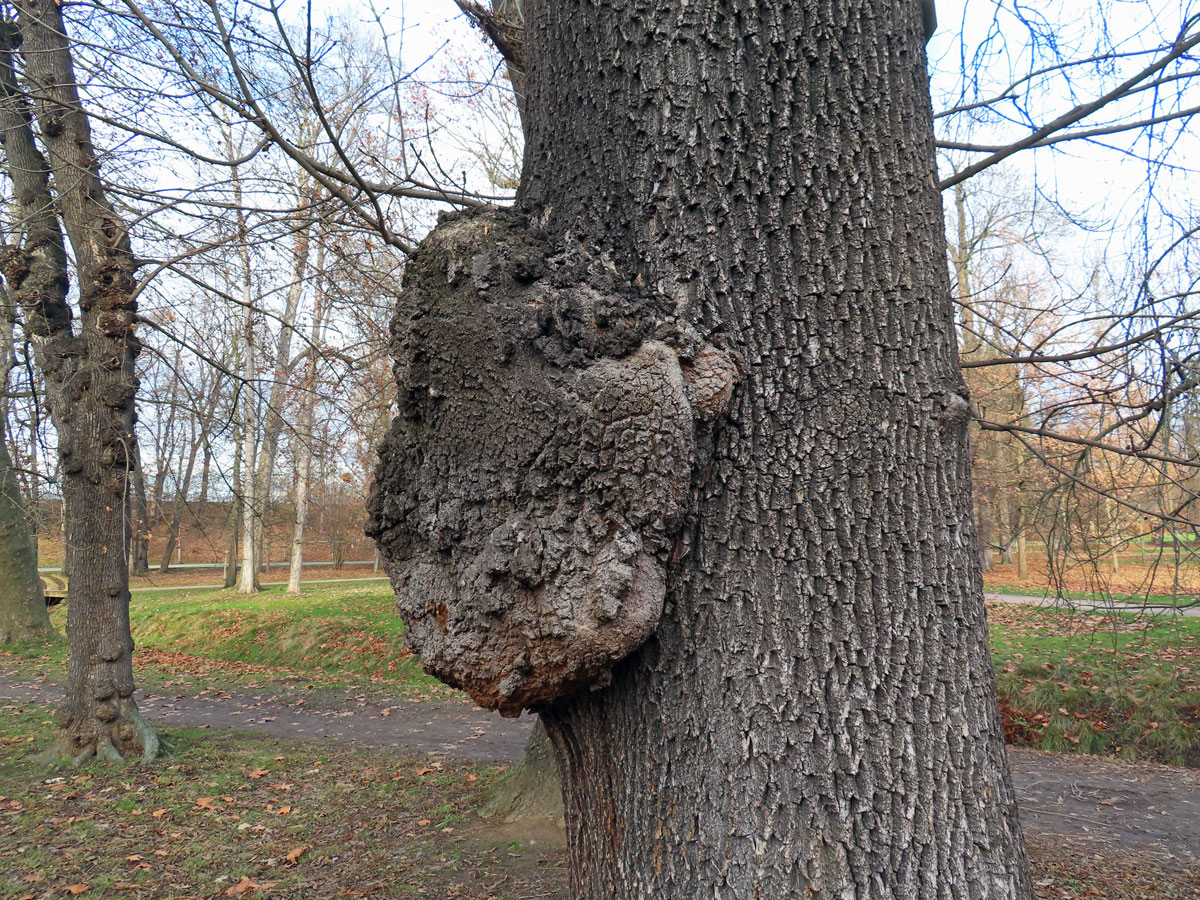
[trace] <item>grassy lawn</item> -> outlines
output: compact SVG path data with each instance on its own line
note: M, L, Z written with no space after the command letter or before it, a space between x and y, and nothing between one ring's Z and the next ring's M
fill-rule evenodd
M508 900L566 897L560 849L522 833L480 820L473 810L499 773L495 768L439 762L392 752L349 749L332 742L279 741L229 732L172 731L178 751L151 768L88 767L55 773L33 764L28 749L49 743L49 710L32 705L0 712L0 898L38 900L75 896L88 900L115 898L278 898L415 897Z
M1135 619L1129 615L1070 612L993 604L990 609L992 648L1009 742L1041 749L1086 752L1200 766L1200 619ZM251 688L267 683L278 688L349 684L414 698L458 696L425 674L403 644L402 627L385 584L315 585L299 598L274 589L249 598L232 592L204 590L135 593L131 607L139 681L150 689L195 690ZM48 653L41 646L0 651L0 670L61 679L66 651L61 643ZM61 606L53 611L60 631L65 615Z
M1157 617L1149 621L1126 614L1079 613L995 604L989 607L993 655L1008 741L1047 750L1085 752L1200 766L1200 619Z
M28 705L0 710L0 900L199 898L246 897L258 900L433 897L478 900L564 900L568 895L561 835L486 822L474 812L497 769L322 742L288 741L241 733L175 729L168 733L179 749L152 767L50 772L33 764L32 752L50 743L49 709ZM1009 737L1027 746L1196 762L1197 720L1200 710L1200 620L1138 622L1132 618L994 605L990 611L993 645ZM273 590L252 599L214 590L137 593L132 608L140 679L149 683L244 686L317 683L360 686L424 697L449 693L423 675L405 648L387 587L367 585L322 586L297 599ZM1042 838L1029 842L1039 900L1197 900L1197 871L1147 855L1078 848ZM33 648L0 655L0 669L62 677L62 644L40 659Z
M393 695L446 696L458 694L422 672L419 662L404 645L402 627L387 583L312 586L300 597L289 596L280 588L267 589L253 597L213 589L142 591L132 594L131 625L137 649L134 661L140 683L147 687L237 687L269 682L308 681L375 685ZM60 643L48 649L38 645L0 650L0 669L8 668L24 674L60 677L65 668L66 644ZM51 609L52 622L65 634L65 604Z

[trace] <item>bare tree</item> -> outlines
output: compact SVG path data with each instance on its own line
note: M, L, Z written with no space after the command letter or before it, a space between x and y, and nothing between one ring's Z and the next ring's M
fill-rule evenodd
M78 760L96 756L114 760L135 752L148 760L157 754L160 741L139 713L133 697L132 642L129 629L128 555L130 542L128 503L136 386L134 364L140 344L136 336L135 263L124 222L109 203L102 185L88 117L79 99L69 43L59 6L39 0L18 0L16 27L6 22L7 47L3 52L3 132L8 174L13 183L25 236L22 247L8 252L4 271L12 294L21 307L47 383L49 405L59 439L69 561L68 639L70 651L66 702L58 712L59 753ZM67 299L68 267L59 215L72 244L79 295L78 331ZM45 153L36 145L25 97L16 80L13 51L19 36L26 80ZM48 187L51 174L59 190L53 196Z

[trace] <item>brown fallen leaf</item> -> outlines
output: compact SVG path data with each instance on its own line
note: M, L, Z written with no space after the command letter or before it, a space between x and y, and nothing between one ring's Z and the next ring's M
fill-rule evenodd
M250 891L261 890L267 890L275 886L279 882L266 882L258 883L254 882L247 877L244 877L239 883L230 887L224 892L226 896L234 897L239 896Z
M151 813L152 817L157 818L161 818L166 812L165 808L158 808Z
M88 890L89 885L85 883L79 883L66 887L63 892L74 896L75 895L81 894Z
M434 771L432 768L421 768L416 773L417 776L422 776L430 773Z
M294 864L298 863L301 856L306 852L308 848L301 846L293 849L287 853L285 857L288 862Z
M292 813L292 808L289 804L278 808L275 812L279 815L286 815Z
M27 883L37 883L42 881L43 879L42 875L34 873L23 875L21 880Z
M262 768L257 768L247 771L247 777L253 779L257 779L269 774L269 770Z
M200 797L195 802L198 807L208 810L215 810L214 802L214 798L210 797Z

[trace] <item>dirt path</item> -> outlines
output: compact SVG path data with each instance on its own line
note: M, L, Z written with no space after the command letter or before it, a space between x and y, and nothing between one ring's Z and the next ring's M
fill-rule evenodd
M1038 606L1053 609L1068 609L1079 612L1125 612L1150 615L1193 617L1200 617L1200 606L1194 605L1175 606L1166 604L1095 601L1075 599L1061 599L1051 595L1024 595L985 591L985 599L989 602L1008 604Z
M207 728L239 728L285 738L325 739L491 762L515 761L524 745L532 719L503 719L464 702L390 700L324 694L285 703L268 691L250 694L208 689L195 696L139 695L141 709L152 723ZM1072 847L1147 852L1193 864L1200 862L1200 771L1013 749L1010 759L1026 832L1035 838L1068 840ZM35 702L54 705L61 699L62 685L49 682L0 680L0 704Z
M151 723L204 728L240 728L285 738L329 739L377 747L386 746L414 752L492 762L503 762L519 758L532 721L528 716L518 720L500 718L464 701L421 701L398 699L387 702L323 694L282 704L271 691L245 693L210 688L194 696L137 692L140 709ZM57 705L62 699L63 685L51 682L0 680L0 703L29 702Z

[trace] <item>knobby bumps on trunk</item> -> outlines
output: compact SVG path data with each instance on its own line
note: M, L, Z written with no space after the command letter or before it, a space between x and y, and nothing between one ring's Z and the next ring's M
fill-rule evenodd
M614 266L603 254L570 238L552 242L521 210L492 210L446 216L409 263L391 337L401 408L383 445L369 508L368 532L379 541L411 642L429 672L468 692L478 704L510 715L609 682L611 666L641 645L659 624L677 535L710 427L724 410L740 374L736 357L705 342L674 314L673 303Z

